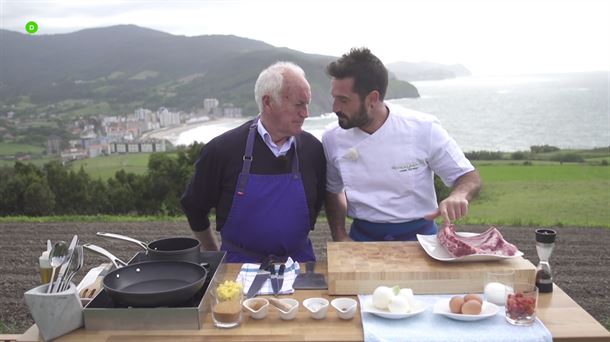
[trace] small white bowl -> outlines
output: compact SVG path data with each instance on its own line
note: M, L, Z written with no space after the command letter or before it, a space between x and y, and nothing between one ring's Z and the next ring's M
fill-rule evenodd
M280 314L280 318L283 320L291 320L295 318L298 312L299 306L299 301L296 300L291 298L284 298L282 299L278 299L284 304L290 306L290 308L288 311L284 311L276 307L278 310Z
M357 300L350 298L342 297L331 300L331 304L336 310L338 315L341 319L348 320L353 318L356 312L357 308Z
M243 306L253 319L261 319L265 318L268 312L269 305L269 301L265 298L250 298L243 301Z
M310 316L315 319L323 319L326 317L329 304L328 300L324 298L315 297L313 298L308 298L303 301L303 306L310 312Z

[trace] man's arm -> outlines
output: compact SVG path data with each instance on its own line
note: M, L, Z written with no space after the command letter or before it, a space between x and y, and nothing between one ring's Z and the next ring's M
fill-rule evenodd
M450 195L439 204L439 207L436 212L426 215L424 218L428 220L432 220L439 216L443 217L445 224L449 224L453 221L465 216L468 214L469 202L477 195L481 188L481 181L480 176L477 170L473 170L459 177L456 181Z
M344 192L334 193L326 191L326 196L325 209L333 241L351 241L345 229L345 220L347 213L347 202Z
M193 231L194 236L199 240L204 250L209 251L218 251L219 247L213 232L211 228L207 227L209 228L201 231Z

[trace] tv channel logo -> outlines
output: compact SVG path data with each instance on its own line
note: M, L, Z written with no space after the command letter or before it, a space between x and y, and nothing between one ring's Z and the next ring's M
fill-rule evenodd
M31 34L35 34L38 30L38 24L32 20L25 25L25 29L27 33Z

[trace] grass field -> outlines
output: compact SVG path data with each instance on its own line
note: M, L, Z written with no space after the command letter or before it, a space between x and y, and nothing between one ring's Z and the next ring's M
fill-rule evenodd
M469 216L458 222L465 224L487 224L526 226L551 226L610 227L610 166L600 166L600 161L608 159L607 155L590 155L586 163L560 163L540 160L532 161L533 165L523 165L522 161L501 160L497 161L478 161L474 164L480 172L483 182L483 189L479 197L472 201ZM76 172L81 166L95 179L100 178L104 180L114 176L115 172L121 169L131 173L142 174L147 171L149 153L116 155L76 161L71 166ZM66 217L61 219L81 221L82 217ZM0 144L0 151L9 151L7 144ZM0 161L0 166L13 164L13 161ZM34 163L42 165L37 159Z
M79 160L72 163L72 167L75 171L79 170L82 165L86 171L94 179L100 178L104 180L113 177L116 171L123 169L126 173L144 174L147 170L148 160L151 153L139 153L135 154L127 154L115 155Z
M37 154L41 153L45 150L43 147L25 144L1 143L0 144L0 156L5 155L13 155L20 152L27 153L33 153Z
M493 164L486 163L477 166L483 180L483 190L478 198L471 203L470 215L461 222L471 224L487 224L541 226L587 226L610 227L610 167L594 166L583 164L550 164L529 166Z

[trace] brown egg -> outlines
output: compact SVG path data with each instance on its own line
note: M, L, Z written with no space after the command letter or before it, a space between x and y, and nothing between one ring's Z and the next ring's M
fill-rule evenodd
M462 309L462 306L464 302L463 298L460 296L455 296L451 298L449 303L450 311L453 313L457 313L457 314L461 313Z
M467 301L462 305L461 312L464 314L472 315L476 315L480 314L482 306L477 300L472 299L472 300Z
M483 301L481 297L479 295L473 294L468 294L464 296L464 302L466 302L470 300L475 300L479 302L482 306Z

